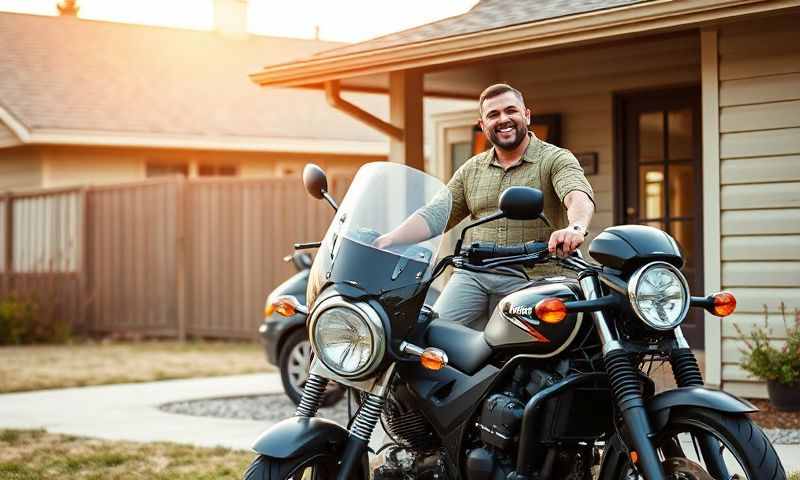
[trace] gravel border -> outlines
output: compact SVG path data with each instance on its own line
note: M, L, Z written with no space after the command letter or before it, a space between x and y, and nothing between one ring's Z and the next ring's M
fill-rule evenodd
M166 404L159 407L162 411L177 414L210 417L234 419L257 420L276 422L294 415L295 405L282 393L265 395L206 399L178 402ZM762 429L773 444L800 444L800 429L786 429L766 428ZM320 409L319 416L333 420L343 425L348 421L346 401L341 401L332 407Z
M169 413L196 416L277 422L294 415L296 407L284 393L263 395L215 398L177 402L161 405L159 409ZM318 415L335 421L345 426L348 422L347 409L347 402L344 400L331 407L321 408Z

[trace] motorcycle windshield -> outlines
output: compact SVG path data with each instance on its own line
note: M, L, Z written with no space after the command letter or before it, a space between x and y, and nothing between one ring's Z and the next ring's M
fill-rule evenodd
M437 255L450 214L452 199L447 186L437 178L401 164L386 162L378 162L363 165L357 173L328 229L312 268L309 290L309 301L316 297L319 288L327 282L344 283L370 294L379 294L395 289L426 282L430 279ZM391 231L393 236L404 240L386 246L376 240Z

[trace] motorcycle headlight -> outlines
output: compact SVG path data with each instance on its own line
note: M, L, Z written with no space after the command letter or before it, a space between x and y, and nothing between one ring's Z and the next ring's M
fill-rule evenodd
M385 351L385 335L382 322L372 307L364 303L350 303L337 296L323 301L312 314L309 327L311 344L316 354L326 367L335 373L344 377L354 377L366 374L380 362Z
M689 307L689 293L688 284L684 276L673 266L665 262L654 262L642 267L633 274L628 285L629 298L634 311L649 327L661 331L671 330L680 325L685 318Z

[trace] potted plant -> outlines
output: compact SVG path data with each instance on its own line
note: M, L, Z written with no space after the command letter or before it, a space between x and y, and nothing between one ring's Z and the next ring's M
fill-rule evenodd
M770 402L776 409L784 411L800 411L800 312L795 311L795 320L794 325L788 325L786 321L785 306L781 301L781 312L786 330L786 341L781 345L777 346L769 342L773 332L768 326L767 306L765 304L764 327L757 326L748 334L744 334L738 325L734 325L741 338L745 343L746 349L742 350L744 356L741 367L757 377L766 380Z

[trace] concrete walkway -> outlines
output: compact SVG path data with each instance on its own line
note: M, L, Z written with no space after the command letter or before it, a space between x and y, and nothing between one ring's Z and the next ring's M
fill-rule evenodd
M160 404L202 398L249 395L282 392L278 374L254 374L197 379L174 380L145 383L63 389L0 395L0 428L44 429L50 432L117 440L127 440L144 442L167 441L213 447L218 446L248 450L253 442L269 424L259 421L221 419L170 414L157 409Z
M116 440L126 440L143 442L164 441L211 447L220 446L238 449L249 449L253 442L271 423L259 421L222 419L171 414L159 411L158 406L165 403L205 398L273 393L282 391L278 374L257 374L197 379L164 381L147 383L75 388L0 395L0 428L44 429L50 432ZM787 472L800 470L800 445L776 445Z

